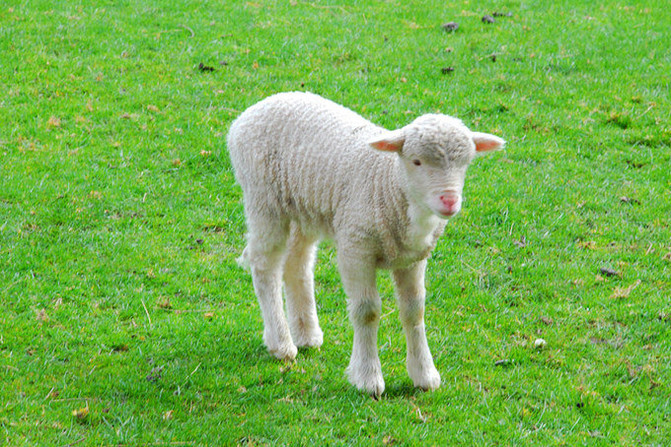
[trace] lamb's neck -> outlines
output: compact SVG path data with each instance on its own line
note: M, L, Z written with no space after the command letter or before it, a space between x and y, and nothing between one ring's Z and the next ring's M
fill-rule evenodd
M399 181L396 186L396 194L393 194L396 204L395 208L401 213L400 220L405 222L403 234L401 235L403 244L409 249L420 250L424 249L428 247L433 248L445 225L446 221L438 217L426 206L417 199L412 197L408 190L408 186L403 181ZM401 179L403 178L400 171L400 163L396 162L395 171L396 178Z
M408 216L410 223L407 235L407 244L412 247L421 248L427 246L433 247L440 233L436 234L439 228L441 232L446 222L434 214L418 207L410 202L408 208Z

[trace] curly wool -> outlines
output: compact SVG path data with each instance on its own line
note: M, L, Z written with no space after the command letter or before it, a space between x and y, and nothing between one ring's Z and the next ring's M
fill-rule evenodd
M379 247L375 252L377 266L389 268L416 262L427 257L444 229L445 221L436 219L417 244L409 230L408 199L403 183L396 154L372 150L366 142L386 131L348 109L311 93L282 93L270 97L251 107L232 124L228 138L228 146L237 179L243 190L246 207L251 213L269 216L282 225L289 221L295 222L304 233L319 237L344 238Z

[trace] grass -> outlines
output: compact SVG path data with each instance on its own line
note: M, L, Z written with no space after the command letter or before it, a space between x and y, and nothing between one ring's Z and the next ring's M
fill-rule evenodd
M300 1L50 2L6 2L0 9L0 303L0 438L6 445L293 445L313 443L332 445L667 445L671 430L671 306L671 103L669 96L671 13L658 2L647 1L439 2ZM351 332L331 244L323 244L316 273L319 312L326 339L321 351L301 351L295 364L276 363L262 347L262 324L249 277L234 264L245 242L240 188L235 185L225 147L226 127L239 112L266 96L284 90L309 90L333 99L390 128L402 126L418 115L437 111L458 116L474 129L500 134L509 142L506 152L478 160L469 170L463 214L450 223L428 266L427 334L444 386L432 394L413 390L404 368L405 348L388 275L379 274L384 310L379 345L388 390L378 402L352 389L343 373L351 347ZM513 14L486 25L479 18L496 10ZM454 19L461 27L448 34L439 25ZM533 348L537 337L548 341L544 349Z

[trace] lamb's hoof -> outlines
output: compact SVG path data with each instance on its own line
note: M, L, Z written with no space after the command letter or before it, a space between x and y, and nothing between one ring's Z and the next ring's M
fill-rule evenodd
M306 348L319 348L323 343L323 333L320 328L313 330L309 333L300 333L293 337L297 347Z
M385 389L385 383L381 371L377 370L370 371L364 375L361 371L355 371L351 366L347 368L347 373L350 383L358 389L371 395L374 399L378 400L384 391Z
M441 378L439 372L432 366L421 373L411 376L413 380L414 386L421 389L425 391L434 390L438 389L441 384Z
M274 347L268 346L269 352L278 359L286 361L292 361L296 358L297 350L296 346L292 343L293 344L286 344Z

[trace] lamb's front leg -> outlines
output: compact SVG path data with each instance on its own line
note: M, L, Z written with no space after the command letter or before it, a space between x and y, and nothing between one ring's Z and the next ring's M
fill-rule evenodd
M358 262L352 262L352 258L339 255L339 267L344 288L348 298L348 306L350 318L354 329L354 338L351 358L347 371L350 382L359 389L367 392L378 398L385 389L377 347L377 335L381 310L381 301L377 292L375 269L373 265L362 265Z
M427 390L437 389L441 382L440 376L434 365L433 359L427 343L424 320L425 295L424 276L426 261L422 261L407 269L394 271L393 275L396 286L398 304L400 317L406 337L407 347L407 370L415 386Z

